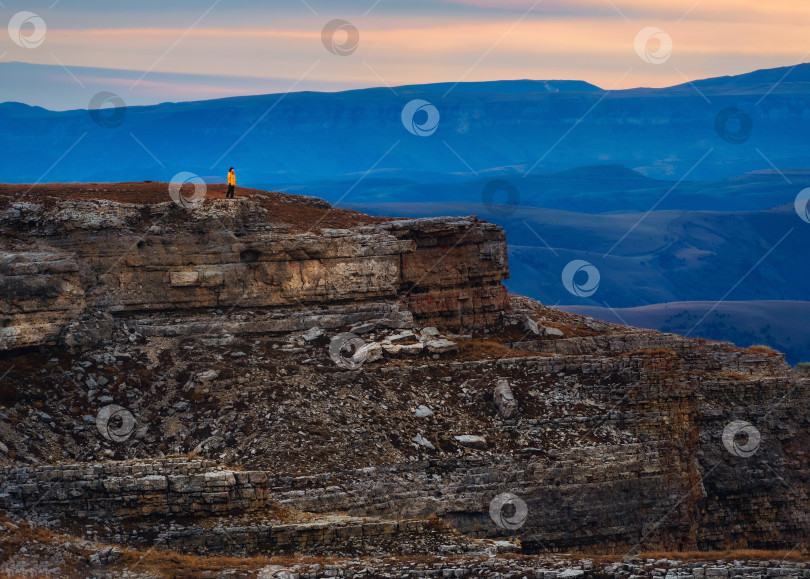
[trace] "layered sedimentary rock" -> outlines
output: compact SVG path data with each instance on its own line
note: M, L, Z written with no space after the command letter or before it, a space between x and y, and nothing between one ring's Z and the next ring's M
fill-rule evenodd
M5 239L0 250L0 317L0 350L49 343L85 344L109 337L115 326L111 317L137 317L170 333L164 318L218 308L261 311L243 331L286 331L306 327L300 319L318 306L350 305L368 310L367 320L399 308L392 316L394 325L408 312L425 322L453 326L481 326L495 320L506 304L506 288L500 283L508 274L504 233L500 228L466 217L390 221L341 229L296 232L272 222L266 209L246 197L235 203L215 200L189 212L172 203L138 205L111 201L62 200L53 204L15 203L0 213L0 230L26 232L15 239ZM262 314L283 312L284 323L268 319L262 327ZM180 321L176 334L188 330ZM335 326L348 321L335 318Z
M233 470L219 467L211 460L171 458L162 460L60 465L34 468L0 468L0 511L58 528L92 528L95 538L125 544L154 546L204 554L228 553L253 554L309 552L318 553L371 553L430 552L438 541L459 554L481 546L428 519L390 520L334 516L302 521L280 521L268 498L269 478L265 472ZM281 513L291 520L295 514Z
M526 554L548 550L625 553L643 549L807 548L810 502L806 465L810 457L810 378L793 371L778 352L613 325L547 308L526 298L506 297L501 281L508 271L502 230L471 218L382 221L314 231L284 225L253 200L211 201L191 213L172 206L62 200L50 206L12 206L3 213L4 224L25 233L6 236L2 263L5 354L0 359L0 463L0 509L47 523L74 511L102 529L125 519L132 534L103 538L208 553L263 551L318 552L327 543L336 549L402 552L421 534L464 550L466 542L425 522L432 514L476 543L513 537ZM132 427L121 436L110 436L109 405L127 410ZM232 468L219 468L208 462L143 462L155 457L190 453ZM163 525L138 521L139 508L186 518ZM305 513L312 521L257 520L275 508ZM336 355L347 332L354 334L349 361ZM22 350L20 346L46 343L86 346ZM135 462L91 468L83 463L111 459Z
M611 354L569 355L535 359L511 358L496 363L472 362L452 364L445 370L474 392L482 374L488 386L508 377L521 408L519 421L498 420L485 432L487 449L503 448L495 439L511 437L515 454L446 459L304 478L270 478L275 500L286 506L324 512L337 509L358 515L393 516L440 515L461 531L480 537L518 535L526 553L577 548L616 553L633 547L675 549L783 548L805 544L808 527L808 491L803 467L810 445L805 414L795 415L796 400L806 409L810 380L797 380L780 357L744 351L726 345L645 332L613 337ZM512 530L493 523L489 508L500 493L513 493L527 504L526 514ZM437 368L422 367L410 370L392 369L401 382L428 381ZM753 429L757 441L737 440L728 428L737 421ZM546 346L594 342L590 337L544 342ZM426 438L443 448L448 437L424 430Z
M808 528L808 489L804 465L808 458L810 380L795 375L778 354L652 332L626 330L536 306L531 313L540 323L554 323L566 337L524 340L523 349L495 357L459 353L411 355L408 365L389 355L352 370L333 363L325 339L308 346L301 331L257 341L240 339L186 353L178 338L159 338L125 346L89 351L76 361L66 386L51 386L50 365L23 385L32 398L0 415L0 435L20 457L56 450L78 459L89 456L139 457L169 451L198 453L250 469L245 473L233 472L232 498L242 480L262 481L253 493L273 504L329 518L333 513L395 521L436 516L473 538L519 537L524 553L577 550L614 553L637 549L789 548L805 544ZM108 495L108 480L122 477L115 468L7 468L4 507L20 514L36 504L35 514L97 511L98 497L122 510L106 514L112 519L138 512L128 499ZM99 437L97 412L111 402L126 404L137 422L131 438L118 442ZM204 537L193 524L160 535L176 547L222 552L231 542ZM122 497L139 497L141 485L173 477L172 467L158 464L118 482ZM256 546L273 543L275 525L253 526L238 524L239 542ZM506 510L500 525L492 509L505 494L513 495L527 506L523 519ZM504 418L492 394L507 381L516 408ZM157 507L188 504L205 496L175 494L171 485ZM90 487L75 495L63 473L79 472ZM525 303L515 299L506 326L519 323ZM377 327L374 336L406 336L408 332ZM217 473L211 484L228 484L230 474ZM42 399L50 400L35 411L25 404ZM561 354L533 354L532 349L572 352ZM144 366L149 379L132 385Z
M44 513L50 516L83 518L103 521L155 516L172 516L191 517L259 510L267 505L268 478L265 472L237 471L219 468L211 460L191 460L179 458L145 462L96 464L84 465L74 464L34 468L29 467L0 469L0 508L14 513L34 515Z

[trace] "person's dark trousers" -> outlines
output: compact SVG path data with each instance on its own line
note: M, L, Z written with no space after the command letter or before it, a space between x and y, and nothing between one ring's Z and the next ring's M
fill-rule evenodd
M234 198L235 186L229 184L228 189L226 194L226 198Z

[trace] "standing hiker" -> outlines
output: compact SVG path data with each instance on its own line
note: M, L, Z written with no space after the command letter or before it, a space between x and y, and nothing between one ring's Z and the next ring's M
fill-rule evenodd
M226 198L234 198L236 179L234 169L235 168L231 167L228 173L228 189L226 194Z

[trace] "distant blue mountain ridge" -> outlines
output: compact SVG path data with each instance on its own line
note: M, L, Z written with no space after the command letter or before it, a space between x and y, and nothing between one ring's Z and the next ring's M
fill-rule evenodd
M222 176L230 165L238 168L242 184L278 183L299 184L322 180L356 180L361 177L402 178L424 183L553 173L588 165L622 165L654 179L689 180L723 179L757 170L801 168L807 164L806 137L810 123L810 63L790 68L781 68L660 89L635 89L607 92L581 81L498 81L487 83L433 84L327 93L306 92L242 97L103 110L92 115L85 110L54 112L12 104L0 105L0 120L5 128L0 138L5 155L0 159L1 179L14 182L55 181L104 181L168 179L180 171ZM402 120L403 107L415 98L427 101L439 112L438 128L428 137L408 131ZM107 98L108 107L125 101Z
M672 331L718 339L757 341L788 351L790 361L810 361L810 347L804 329L810 309L810 269L805 267L810 227L792 207L799 192L810 185L807 137L810 132L810 64L702 80L662 89L642 88L608 92L582 81L503 81L362 89L333 93L304 92L118 108L121 101L107 94L107 110L55 112L16 103L0 104L2 155L0 179L5 182L167 180L187 171L221 183L229 166L236 167L240 185L323 197L341 206L394 216L474 215L504 226L510 247L510 291L615 321L626 311L630 322ZM594 293L576 293L561 279L565 266L576 259L587 262L600 271L600 284ZM680 302L674 313L656 304ZM420 111L404 123L403 109Z

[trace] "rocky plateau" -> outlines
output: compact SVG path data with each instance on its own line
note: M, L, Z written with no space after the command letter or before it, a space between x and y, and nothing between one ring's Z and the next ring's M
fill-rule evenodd
M480 577L716 579L807 576L810 378L793 370L778 352L608 324L507 294L507 241L501 228L474 218L383 219L335 208L318 199L249 189L229 201L219 186L210 186L204 202L173 203L164 183L0 186L0 575L89 577Z

